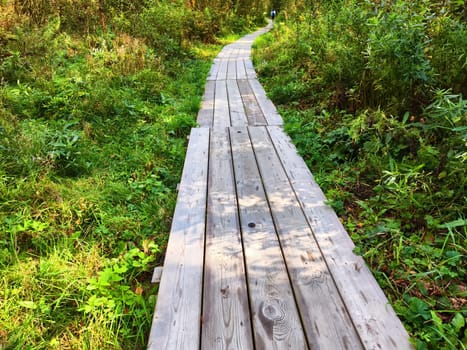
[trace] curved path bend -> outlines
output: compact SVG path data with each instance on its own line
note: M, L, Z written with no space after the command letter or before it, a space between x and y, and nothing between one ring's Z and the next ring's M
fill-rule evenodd
M326 199L303 160L281 128L282 120L258 81L250 58L251 46L255 38L269 30L270 25L225 47L215 60L209 75L198 120L199 127L192 129L169 240L148 347L152 349L325 349L334 350L383 349L411 349L408 335L362 258L353 253L354 245L332 209L326 205Z

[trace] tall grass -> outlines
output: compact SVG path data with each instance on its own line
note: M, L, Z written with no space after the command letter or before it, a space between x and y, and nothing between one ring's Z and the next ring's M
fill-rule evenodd
M73 9L68 2L17 1L16 13L12 1L1 1L0 6L0 337L0 349L140 349L145 347L157 294L157 285L150 284L152 268L161 262L167 240L189 129L193 127L210 62L220 47L216 43L218 31L210 31L211 19L196 15L180 2L164 1L124 3L119 1L75 2ZM244 28L253 22L247 21Z
M257 41L254 59L262 79L273 100L280 105L289 132L357 245L357 252L364 256L412 337L417 349L465 349L467 340L465 332L465 289L467 226L466 178L467 102L465 98L467 46L465 42L467 28L458 7L446 3L423 1L368 2L352 0L324 3L295 17L280 15L272 32Z

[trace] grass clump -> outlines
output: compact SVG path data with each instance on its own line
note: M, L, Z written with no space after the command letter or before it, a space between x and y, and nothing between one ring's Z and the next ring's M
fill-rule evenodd
M220 32L230 33L231 29L214 16L205 17L197 10L174 1L138 1L128 4L112 1L95 2L77 1L72 8L68 2L16 2L0 1L0 283L0 349L145 349L157 293L157 286L150 283L153 267L161 262L166 244L189 132L195 121L205 81L212 59L219 49L216 37ZM254 22L251 18L240 27L244 30Z
M467 236L466 168L467 112L465 62L467 46L464 41L467 28L458 7L423 1L393 1L385 3L351 0L324 3L296 16L281 12L273 31L257 40L254 57L260 76L273 100L279 105L286 122L285 128L289 133L354 240L357 253L363 255L412 337L417 349L466 349L466 300L465 269Z

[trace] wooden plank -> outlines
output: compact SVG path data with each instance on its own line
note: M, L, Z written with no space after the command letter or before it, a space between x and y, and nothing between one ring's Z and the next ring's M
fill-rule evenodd
M233 126L244 126L248 125L246 114L243 106L243 102L240 93L236 80L227 80L227 86L229 105L231 124Z
M255 344L257 349L308 349L295 302L294 297L269 209L246 128L230 128L231 141L240 217L242 232L252 315Z
M205 272L203 304L202 349L253 349L253 342L243 254L231 157L229 136L227 130L220 132L212 132L211 137L209 172L208 204L206 236Z
M239 58L243 59L241 60L249 59L251 54L251 45L243 44L242 45L239 51ZM242 62L243 66L244 68L244 62Z
M272 101L267 97L265 92L263 88L257 79L248 80L252 90L256 97L256 99L267 121L267 125L283 125L283 121Z
M207 80L215 80L217 79L217 75L220 67L220 62L219 58L215 58L213 61L213 63L210 69L210 71L208 75Z
M219 69L216 80L226 80L227 78L228 63L228 59L227 56L220 58L220 64ZM224 55L226 55L227 54L225 52Z
M209 135L209 128L197 128L192 130L186 157L178 199L174 214L164 265L164 271L159 289L158 298L148 344L148 349L198 349L200 340L200 326L202 290L205 220L206 213Z
M250 79L256 79L257 77L256 73L254 69L252 61L249 59L248 59L244 61L245 65L246 72L247 74L247 78Z
M237 79L237 60L235 57L237 50L233 50L232 53L232 57L229 58L228 63L227 79L233 79L233 80Z
M354 245L332 208L324 204L325 197L306 167L303 160L297 153L289 138L285 135L281 128L275 127L268 127L269 132L278 153L287 172L299 200L329 268L339 289L354 324L366 349L413 349L407 333L372 274L361 257L353 253ZM311 184L307 188L306 183Z
M270 139L266 128L262 127L249 128L251 139L268 200L272 213L296 299L310 347L314 349L363 349L362 345L331 275L328 269L298 201Z
M197 119L197 123L202 127L212 127L214 115L214 110L215 88L215 81L207 80L205 87L205 91L202 99L201 108L198 114Z
M236 62L237 62L237 79L242 80L246 80L247 78L244 62L244 58L238 58Z
M153 273L151 281L151 283L160 283L163 271L163 267L161 266L157 266L159 267L155 267Z
M237 82L243 102L248 122L248 124L253 126L258 125L266 125L266 121L263 114L261 109L257 102L253 93L247 80L237 80Z
M217 80L215 86L215 94L214 111L213 130L217 131L221 131L230 126L230 120L228 100L227 89L225 80Z

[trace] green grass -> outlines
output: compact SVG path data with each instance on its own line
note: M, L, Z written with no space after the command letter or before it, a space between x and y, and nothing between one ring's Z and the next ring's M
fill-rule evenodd
M161 263L167 240L189 132L195 121L210 61L220 49L219 45L196 44L182 55L171 60L160 60L156 52L140 40L129 35L108 33L86 37L72 36L58 30L52 21L46 29L24 29L24 33L15 32L17 40L10 41L1 64L3 80L0 89L0 304L0 349L145 349L157 295L157 285L150 283L153 267ZM42 37L44 30L50 34L46 39Z
M458 67L464 61L467 45L457 43L467 30L466 25L452 14L440 15L436 6L420 1L410 3L399 1L387 7L358 1L353 1L347 6L322 6L299 17L277 18L273 32L259 38L255 45L254 60L266 89L285 119L285 127L356 244L356 252L364 257L410 334L417 349L453 349L467 349L465 268L467 255L466 148L467 103L462 86L467 85L465 70ZM446 22L458 35L447 34L440 24ZM451 47L456 47L456 51L446 52Z

